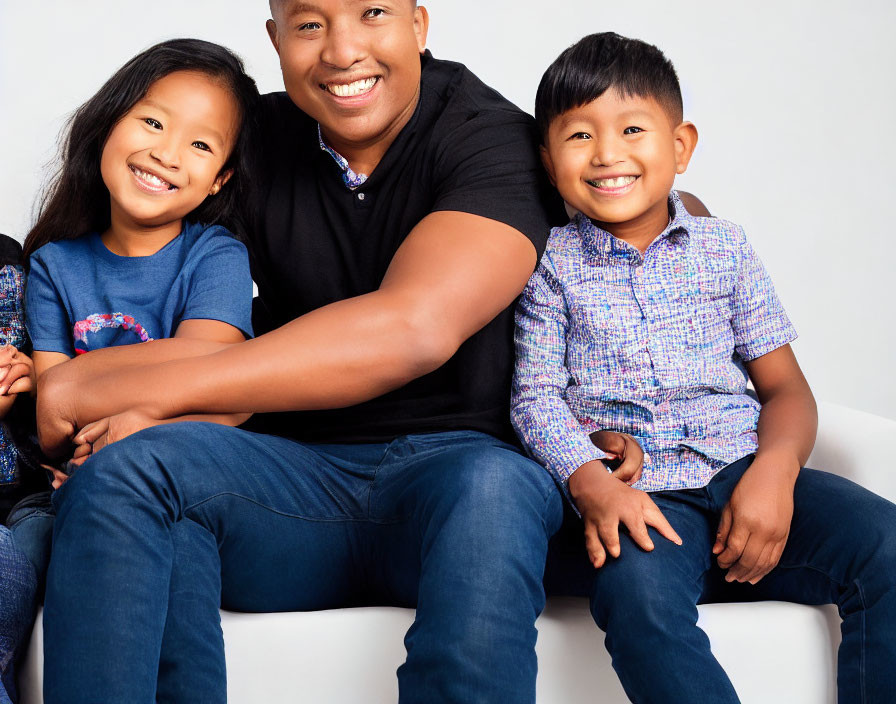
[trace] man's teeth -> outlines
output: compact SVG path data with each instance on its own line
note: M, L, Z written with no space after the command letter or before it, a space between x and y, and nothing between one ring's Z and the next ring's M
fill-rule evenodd
M600 179L589 182L597 188L618 188L626 186L632 183L636 180L637 176L623 176L621 177Z
M358 95L369 91L377 81L377 77L372 77L353 82L348 84L336 84L334 83L326 84L326 89L333 94L339 97L348 97Z
M143 181L159 188L170 189L174 188L171 184L155 175L144 171L136 167L131 167L136 176Z

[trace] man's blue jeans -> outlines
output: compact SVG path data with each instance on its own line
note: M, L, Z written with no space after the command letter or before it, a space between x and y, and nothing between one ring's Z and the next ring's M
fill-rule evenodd
M534 620L545 605L542 580L548 540L562 522L562 499L547 471L508 445L480 432L464 431L401 437L388 444L308 445L206 423L180 423L149 429L104 449L91 459L53 496L57 515L45 603L45 698L48 704L87 702L225 702L224 664L218 607L249 611L307 610L372 603L417 606L416 620L405 639L409 657L398 673L401 702L533 702L536 669Z
M794 489L795 510L788 542L778 566L756 585L724 582L724 574L711 553L721 512L740 478L752 462L750 456L726 467L703 489L652 493L652 498L684 542L680 548L649 528L655 548L651 553L640 550L627 534L621 535L621 556L595 571L584 556L581 522L567 520L551 545L546 578L548 593L576 593L590 596L592 616L606 635L606 645L627 695L633 701L646 704L726 704L739 701L728 678L711 653L708 638L696 624L698 602L780 600L811 605L836 603L843 619L838 668L839 704L883 704L893 702L896 689L896 505L839 476L803 468Z

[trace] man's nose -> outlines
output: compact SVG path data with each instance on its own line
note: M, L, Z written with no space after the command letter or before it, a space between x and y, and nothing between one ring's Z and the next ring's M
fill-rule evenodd
M321 54L322 61L336 68L343 69L350 68L356 63L366 58L368 52L361 28L352 26L350 22L338 21L332 24L325 38Z

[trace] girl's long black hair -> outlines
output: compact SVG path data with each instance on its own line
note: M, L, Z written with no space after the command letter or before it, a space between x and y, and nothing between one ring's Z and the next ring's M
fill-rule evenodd
M37 221L25 239L24 254L26 265L31 254L46 243L75 238L92 231L103 232L110 225L110 200L100 172L102 150L113 128L137 102L144 97L153 83L170 74L180 71L197 71L223 83L232 93L239 107L241 127L232 152L222 170L233 169L232 177L216 196L207 198L184 219L225 226L241 238L245 238L249 216L245 209L252 200L250 191L252 164L256 154L254 121L259 94L254 80L246 74L242 61L228 49L210 42L194 39L176 39L159 43L131 59L110 78L95 95L80 107L71 117L61 147L61 165L41 199Z

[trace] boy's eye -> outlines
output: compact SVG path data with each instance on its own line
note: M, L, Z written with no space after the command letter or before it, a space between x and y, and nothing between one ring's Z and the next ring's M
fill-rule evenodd
M586 132L576 132L569 137L569 140L589 140L592 138L590 134Z
M147 124L155 129L162 130L162 124L158 121L152 118L144 118L143 121Z
M205 151L211 152L211 149L207 143L197 140L192 143L192 146Z
M626 135L634 134L645 131L641 128L636 126L630 126L625 129L623 133Z

